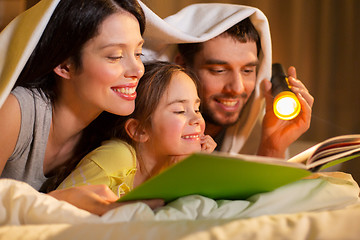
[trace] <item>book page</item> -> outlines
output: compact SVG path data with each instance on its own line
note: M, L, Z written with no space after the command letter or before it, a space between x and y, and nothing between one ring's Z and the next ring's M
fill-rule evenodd
M300 163L306 164L307 161L315 151L318 147L321 144L317 144L298 154L287 160L287 162Z
M351 135L344 135L331 138L319 143L308 149L296 155L288 160L288 162L292 162L303 163L308 166L310 166L309 168L317 166L336 159L342 157L342 158L352 154L356 154L357 151L360 151L360 134L355 134ZM319 163L313 163L319 161ZM357 148L358 150L353 151Z
M215 155L220 157L229 158L240 159L244 161L256 162L261 163L271 164L299 168L306 169L306 165L301 162L299 162L293 161L294 162L283 160L285 159L272 157L253 155L249 155L232 153L219 152L215 151L212 153L201 153L204 155Z

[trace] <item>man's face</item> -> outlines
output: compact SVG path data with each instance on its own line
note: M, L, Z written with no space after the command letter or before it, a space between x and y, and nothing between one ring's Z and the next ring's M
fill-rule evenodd
M255 42L242 43L227 35L221 35L203 43L202 48L199 53L195 55L193 69L196 74L202 83L203 90L201 98L203 115L207 122L222 126L234 124L238 119L241 112L245 104L249 98L255 87L256 79L256 69L258 65L257 48Z

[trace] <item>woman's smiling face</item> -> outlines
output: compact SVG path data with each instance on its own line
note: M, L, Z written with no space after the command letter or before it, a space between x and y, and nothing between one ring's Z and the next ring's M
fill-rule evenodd
M73 102L77 101L83 110L95 113L99 113L106 111L118 115L127 115L133 112L135 106L136 88L138 81L144 73L144 67L140 58L142 51L143 40L140 32L140 28L138 22L134 16L127 12L122 11L107 17L100 26L98 35L86 43L82 51L82 66L80 70L72 69L70 85L66 90L72 92L74 97Z

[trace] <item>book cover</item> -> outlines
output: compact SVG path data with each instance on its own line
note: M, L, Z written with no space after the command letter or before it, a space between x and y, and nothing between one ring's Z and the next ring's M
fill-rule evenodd
M232 155L215 152L211 154L201 153L195 153L135 188L130 192L119 199L118 201L122 201L146 199L160 198L165 200L165 202L169 202L183 196L196 194L218 200L223 199L233 200L238 199L245 199L255 194L271 191L279 187L298 180L311 174L303 164L295 163L290 163L280 159L256 156L242 155Z

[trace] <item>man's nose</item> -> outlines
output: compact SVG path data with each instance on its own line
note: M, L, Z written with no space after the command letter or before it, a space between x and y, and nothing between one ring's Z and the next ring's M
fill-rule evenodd
M242 73L233 73L231 77L228 80L224 88L225 92L230 93L235 95L239 95L243 93L245 89L244 86L244 80L241 74Z

